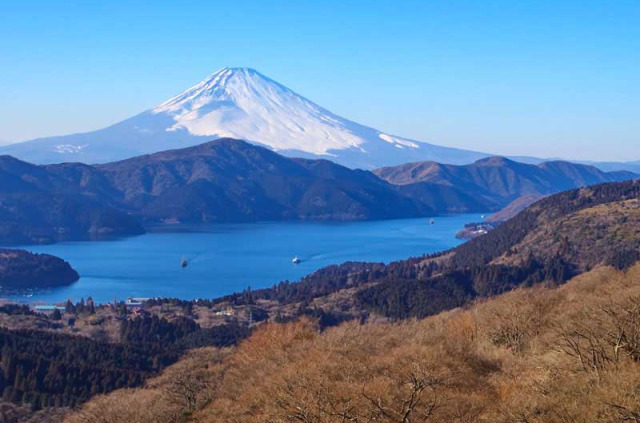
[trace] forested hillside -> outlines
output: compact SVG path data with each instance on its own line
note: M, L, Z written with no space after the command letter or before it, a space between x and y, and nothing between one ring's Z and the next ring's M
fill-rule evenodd
M392 273L385 276L379 283L356 294L363 306L393 317L422 317L465 302L477 296L484 297L501 293L519 286L530 286L542 282L562 283L575 275L601 265L611 265L624 270L640 259L640 233L637 228L640 223L640 182L624 182L612 184L603 184L562 193L545 198L489 233L431 259L427 258L415 264L416 277L408 278Z
M388 170L377 172L384 180L367 171L349 169L327 160L289 159L265 148L234 139L221 139L196 146L136 157L122 161L93 166L77 163L38 166L7 156L0 156L0 243L44 243L65 240L80 240L140 234L144 225L168 222L242 222L274 220L366 220L432 216L436 214L496 211L523 194L547 194L588 184L629 179L638 176L628 172L603 172L588 166L557 162L533 166L496 158L487 159L466 167L431 164L442 171L427 178L420 174L406 181L397 175L405 172Z
M405 401L415 401L408 421L514 422L518 415L531 422L608 421L636 415L640 371L637 366L638 291L640 248L640 182L623 182L578 189L545 198L486 235L446 252L389 263L347 263L324 268L296 282L283 282L269 289L249 290L218 299L193 301L156 299L146 302L144 312L137 318L120 307L110 312L119 333L112 342L34 331L3 331L2 343L4 403L34 409L51 405L70 406L116 388L139 386L193 347L233 345L251 332L246 325L265 326L235 351L209 350L194 361L187 360L141 390L118 391L110 396L96 399L69 418L70 422L146 420L176 422L188 415L196 422L288 421L298 412L310 421L332 422L337 419L395 422L408 411ZM210 327L212 315L231 309L231 324ZM92 308L82 304L68 307L64 316L91 313ZM554 408L559 404L575 404L575 398L584 398L584 407ZM26 313L18 307L0 308L6 314ZM88 325L98 324L105 314L86 318ZM69 380L69 390L60 388L63 375ZM541 395L531 383L540 383L539 388L553 395ZM418 322L407 318L428 318Z
M65 240L81 240L143 233L143 224L168 222L241 222L271 220L359 220L416 217L452 211L477 211L489 209L488 203L460 193L449 187L422 188L420 195L410 196L370 172L349 169L326 160L289 159L265 148L232 139L222 139L197 146L137 157L123 161L94 166L78 163L38 166L7 156L0 157L0 243L44 243Z
M0 328L0 391L2 395L0 402L0 423L28 421L29 416L40 415L39 410L57 409L79 405L96 395L110 392L116 389L139 386L176 360L189 349L208 346L226 347L249 335L248 328L234 324L222 325L212 328L202 329L194 320L181 316L170 320L147 314L137 317L127 313L123 303L119 305L118 313L107 317L116 320L119 331L116 342L94 339L101 337L96 334L92 337L60 333L64 326L75 325L76 320L84 319L99 333L105 318L103 314L98 315L92 302L87 305L83 301L75 305L68 303L64 314L57 312L48 319L38 315L25 306L8 305L0 307L0 314L9 314L18 319L23 319L23 315L36 318L36 325L46 330Z
M0 248L0 288L5 290L18 289L39 288L61 286L71 284L79 279L78 273L71 267L69 263L57 257L47 254L36 254L21 250L9 249L4 249Z
M104 193L92 183L91 167L82 165L73 165L74 173L82 171L88 173L80 178L84 183L78 185L42 167L23 162L8 156L0 156L0 243L7 244L47 243L65 240L82 240L107 237L117 235L132 235L142 233L142 229L135 219L123 212L115 209L105 201ZM71 168L68 164L60 167Z
M203 349L195 351L142 389L122 390L95 399L67 417L66 423L122 423L135 421L212 423L333 422L396 422L561 423L571 422L594 423L635 422L640 413L640 269L639 265L622 272L606 266L586 273L560 287L519 289L490 300L477 301L465 307L417 321L397 323L347 323L321 332L309 319L287 324L266 324L234 350Z
M451 250L433 255L403 260L386 265L371 263L347 263L322 269L296 283L284 282L272 288L225 297L221 300L242 304L261 299L277 301L281 304L306 303L348 288L357 301L357 306L392 318L423 317L464 304L474 298L500 294L514 288L543 282L562 283L578 274L601 265L612 265L622 270L634 264L640 256L640 235L637 228L640 222L640 182L630 181L600 185L569 191L545 198L491 232Z
M373 172L388 182L407 188L413 186L413 190L423 184L431 185L435 184L450 187L454 187L461 191L498 203L504 206L520 197L535 195L547 195L575 188L607 182L617 182L637 178L632 172L621 171L617 172L605 172L593 166L560 161L550 161L534 165L521 163L498 156L481 159L469 165L453 165L430 162L409 163L399 166L380 168Z

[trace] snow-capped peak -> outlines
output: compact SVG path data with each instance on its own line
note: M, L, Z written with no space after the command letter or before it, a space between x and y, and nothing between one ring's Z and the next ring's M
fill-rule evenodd
M361 146L366 141L357 134L361 126L341 118L252 69L246 68L223 68L184 92L154 108L153 113L170 115L176 123L167 130L186 129L190 134L203 136L239 138L269 146L275 150L298 150L317 155L329 155L330 151Z
M0 148L0 152L40 163L67 161L82 161L90 163L101 163L164 150L186 147L223 137L236 138L265 146L288 156L303 157L325 157L350 167L371 168L424 160L432 160L450 163L469 163L487 155L441 147L388 134L343 118L332 113L275 81L250 68L224 68L178 95L147 111L106 128L87 133L40 139Z

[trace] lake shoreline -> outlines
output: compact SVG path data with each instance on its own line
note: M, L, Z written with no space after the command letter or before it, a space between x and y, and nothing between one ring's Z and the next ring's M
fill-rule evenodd
M323 267L348 261L387 262L449 249L463 242L455 238L456 232L467 223L477 220L480 214L459 214L436 217L433 225L428 218L349 222L266 222L245 224L177 225L161 225L143 235L106 241L82 241L43 245L19 246L29 251L50 253L69 261L80 273L82 279L68 287L17 293L1 293L0 297L23 303L52 303L91 297L98 303L112 302L114 298L145 297L194 299L199 298L217 298L250 288L266 288L281 281L294 281ZM301 264L290 263L294 255L301 258ZM185 269L180 266L182 256L188 261Z

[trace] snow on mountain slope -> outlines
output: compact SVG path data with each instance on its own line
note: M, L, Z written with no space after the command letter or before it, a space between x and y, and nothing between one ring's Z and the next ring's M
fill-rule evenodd
M10 154L22 159L38 163L52 163L66 161L80 161L92 163L101 163L164 150L185 147L224 137L237 138L268 147L284 155L314 158L324 157L350 167L371 168L427 160L456 164L471 163L487 154L438 146L390 135L348 120L334 114L254 70L246 68L225 68L213 74L193 87L152 109L112 126L93 132L33 140L0 148L0 154Z
M193 135L244 139L265 144L276 150L301 149L311 154L326 155L333 149L357 148L366 141L353 133L354 124L334 115L277 83L264 77L255 71L246 69L241 70L223 69L185 92L153 109L153 113L171 115L176 123L167 130L187 129Z

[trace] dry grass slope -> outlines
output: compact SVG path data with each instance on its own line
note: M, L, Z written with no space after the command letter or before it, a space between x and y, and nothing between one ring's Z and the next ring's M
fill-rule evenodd
M462 423L483 422L501 423L640 422L640 264L625 272L603 267L581 275L559 288L520 289L490 300L418 321L370 324L347 323L320 333L309 320L284 325L266 324L233 351L209 349L195 351L142 389L117 392L93 400L65 420L69 423L205 422L234 423L309 423L368 422L399 423L432 422Z
M635 199L599 205L546 222L544 221L521 242L512 248L511 254L498 258L494 263L504 263L517 264L531 254L537 257L543 257L556 254L562 255L566 260L577 265L582 270L607 260L611 253L615 254L623 249L640 250L640 199Z

